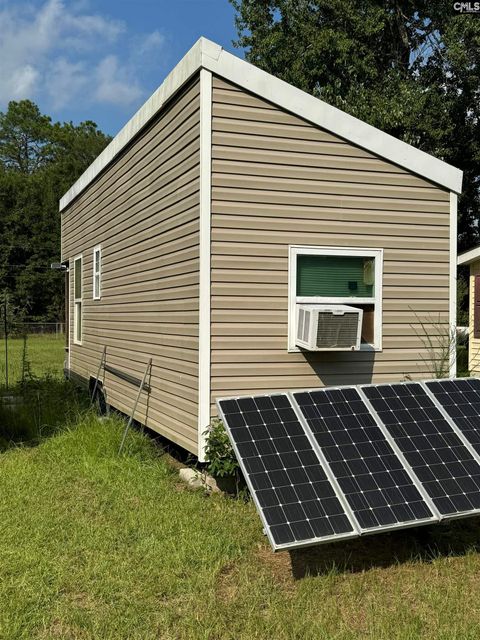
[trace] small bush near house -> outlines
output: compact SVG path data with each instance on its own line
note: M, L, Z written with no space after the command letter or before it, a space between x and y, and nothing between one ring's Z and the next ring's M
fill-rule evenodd
M205 455L207 463L205 470L214 477L227 478L227 477L236 478L239 473L239 466L222 421L218 419L214 419L209 430L206 432L207 438L207 443L205 451Z

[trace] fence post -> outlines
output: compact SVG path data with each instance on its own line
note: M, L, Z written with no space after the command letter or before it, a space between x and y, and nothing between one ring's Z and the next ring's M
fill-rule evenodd
M6 389L8 390L9 385L8 372L8 332L7 309L7 293L5 290L4 303L4 323L5 345L5 377Z

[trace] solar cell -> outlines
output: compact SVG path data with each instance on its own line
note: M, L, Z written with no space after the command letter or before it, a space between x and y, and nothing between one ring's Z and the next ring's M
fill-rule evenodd
M265 525L266 532L274 548L302 546L344 537L354 537L358 534L349 519L333 485L328 478L286 394L217 400L217 405L249 487Z
M298 392L292 394L342 491L362 530L402 527L436 519L417 487L359 394L356 388L326 389Z
M441 405L455 425L478 454L480 454L480 380L473 378L463 379L439 380L426 382L425 384L428 389L434 396L437 402Z
M480 466L436 405L419 383L405 383L389 385L367 386L361 387L372 406L408 462L441 515L445 517L454 517L480 509Z

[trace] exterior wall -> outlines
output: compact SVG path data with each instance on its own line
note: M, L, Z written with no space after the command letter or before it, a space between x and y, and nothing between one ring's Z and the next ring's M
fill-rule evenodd
M213 89L212 158L211 387L212 414L216 413L214 398L280 389L314 387L324 385L394 381L432 376L422 336L425 330L434 333L438 324L448 336L449 308L449 192L262 100L214 76ZM383 351L379 353L287 353L288 244L384 248L383 301Z
M480 376L480 338L474 338L474 317L475 295L475 276L480 274L480 261L475 261L470 266L469 289L469 369L472 375L476 376Z
M107 364L141 379L149 358L154 357L149 398L142 394L137 419L189 450L197 453L198 409L199 186L199 76L183 89L130 145L62 214L62 260L70 259L70 327L73 328L73 258L83 252L83 344L75 345L71 333L70 364L72 371L86 378L96 375L103 347L107 346ZM105 385L109 404L129 414L138 388L107 373ZM100 244L102 248L102 299L93 301L93 247Z

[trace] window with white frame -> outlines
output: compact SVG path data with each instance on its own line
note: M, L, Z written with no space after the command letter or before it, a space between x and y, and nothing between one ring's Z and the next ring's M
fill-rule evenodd
M82 344L82 300L83 278L83 260L81 255L74 259L74 343L78 344Z
M310 304L338 304L361 308L363 312L361 350L382 350L382 293L383 249L370 249L310 246L289 246L289 300L288 351L300 351L295 342L296 305L301 303Z
M101 246L99 245L94 248L93 253L93 299L97 300L101 298L101 259L102 261Z

